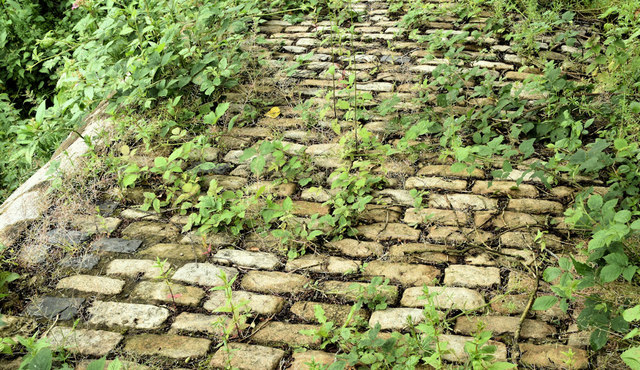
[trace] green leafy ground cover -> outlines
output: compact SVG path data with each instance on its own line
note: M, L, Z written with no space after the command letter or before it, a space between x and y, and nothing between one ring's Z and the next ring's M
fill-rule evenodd
M108 172L117 174L122 189L153 184L155 191L145 193L145 208L159 212L170 210L189 218L185 229L236 234L246 229L260 228L283 240L289 259L302 255L314 242L352 233L357 216L374 198L370 195L386 180L369 172L371 165L392 154L417 155L421 148L408 145L413 139L429 137L437 141L444 156L455 158L454 171L488 168L498 159L503 169L493 171L494 178L506 177L517 164L527 163L531 174L551 186L560 178L571 182L582 175L601 180L610 189L604 196L586 188L566 215L566 223L589 239L572 258L548 255L558 265L547 268L541 277L552 284L556 297L538 298L533 304L533 310L545 310L557 304L565 310L573 299L587 298L578 322L581 328L594 329L589 342L596 351L613 339L625 364L638 369L638 305L631 298L602 294L610 284L622 284L632 292L638 290L640 187L638 133L640 126L639 3L635 1L614 2L480 0L459 2L444 12L456 15L462 22L486 10L490 15L485 23L458 34L439 33L421 34L422 25L446 15L431 3L392 1L392 9L407 10L402 22L413 39L450 63L437 65L432 78L422 83L425 92L419 103L430 106L433 92L437 108L395 118L400 139L397 145L384 144L358 124L361 117L374 113L367 103L372 98L356 88L355 75L335 81L344 95L328 93L325 108L305 112L309 123L342 109L353 130L344 133L342 144L351 149L344 155L349 164L338 168L331 175L336 193L328 202L330 214L313 216L314 226L299 223L291 214L291 199L278 203L267 194L225 190L212 180L205 194L198 177L217 165L209 162L187 170L183 166L192 153L202 153L212 146L210 127L229 129L254 119L268 111L268 101L237 113L222 98L227 90L259 73L260 59L252 55L247 39L253 36L263 17L280 13L293 22L311 12L330 18L334 25L349 25L357 16L346 1L306 2L219 1L215 2L145 0L124 3L92 1L64 2L59 4L4 1L0 20L0 45L13 52L0 60L0 142L0 173L4 198L28 174L46 160L54 148L101 101L109 99L112 112L120 117L131 116L125 125L138 125L118 152L102 159ZM513 83L506 83L480 67L461 69L456 65L471 61L459 42L469 37L505 37L520 56L531 62L543 76L525 78L520 95L512 93ZM302 186L315 185L308 158L275 140L244 151L243 158L251 161L250 170L258 178L276 178L280 183L295 182ZM386 366L417 359L396 351L388 342L376 342L374 327L369 348L355 349L356 358L345 357L345 363L397 361ZM357 344L348 328L340 331L325 321L324 332L314 334L350 349ZM160 151L151 165L128 160L145 149ZM553 55L556 44L575 45L577 51L563 50L571 56L564 62ZM455 107L474 99L482 99L483 104L462 114ZM348 41L350 34L334 31L335 46ZM369 354L370 346L390 353L383 360ZM376 108L387 113L395 110L392 98ZM344 132L336 118L331 126L337 135ZM479 349L489 340L481 332L477 339ZM481 352L476 351L478 368L485 368ZM465 81L479 81L473 89L464 89ZM538 96L531 106L524 94ZM10 283L13 275L7 275L2 286ZM413 342L412 351L426 344ZM434 352L418 354L423 360Z

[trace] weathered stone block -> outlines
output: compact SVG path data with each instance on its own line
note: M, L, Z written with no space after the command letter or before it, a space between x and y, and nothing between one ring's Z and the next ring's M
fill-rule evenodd
M135 355L150 356L161 356L175 359L198 358L206 355L211 344L211 340L200 338L193 338L185 336L173 335L140 334L127 338L124 349L124 351Z
M247 290L268 293L299 293L305 289L305 285L309 283L309 279L301 275L289 273L258 271L250 271L243 277L241 284L242 288Z
M469 310L479 308L485 305L485 301L481 294L477 291L465 288L441 287L430 286L427 287L429 294L433 294L432 301L435 307L441 309L454 309ZM409 307L422 307L430 303L429 300L421 298L425 295L422 287L413 287L405 290L400 303L404 306Z
M84 275L77 275L61 279L56 286L56 289L71 289L83 292L107 295L113 295L121 292L125 282L121 280L98 276Z
M276 370L285 354L283 350L274 348L256 345L252 345L241 343L230 343L231 356L229 357L228 353L224 348L220 348L211 359L210 366L214 368L227 368L228 366L242 370L256 370L260 369L269 370Z
M94 325L104 325L110 327L116 326L140 329L159 329L169 316L169 311L165 308L157 307L152 305L123 303L115 302L95 301L92 307L87 310L91 317L87 323Z
M435 280L439 277L441 273L439 269L433 266L404 263L398 263L378 261L372 261L367 264L365 268L364 274L368 276L381 276L400 283L405 286L420 286L433 284Z
M451 265L445 269L444 284L450 286L475 287L488 287L500 284L500 270L495 267L482 267L462 265Z

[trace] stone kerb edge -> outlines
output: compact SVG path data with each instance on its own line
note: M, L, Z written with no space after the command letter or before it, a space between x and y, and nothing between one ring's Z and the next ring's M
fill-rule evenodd
M70 133L58 148L50 160L37 171L10 195L0 207L0 244L9 247L14 245L21 232L32 222L42 216L47 207L46 194L50 186L50 180L54 175L68 174L78 169L78 159L88 152L89 148L83 137L95 138L101 132L114 126L112 121L105 113L107 102L103 102L91 113L85 119L85 124L82 130L81 137L75 132ZM60 162L55 174L49 173L55 162ZM101 144L102 140L98 140L94 143Z

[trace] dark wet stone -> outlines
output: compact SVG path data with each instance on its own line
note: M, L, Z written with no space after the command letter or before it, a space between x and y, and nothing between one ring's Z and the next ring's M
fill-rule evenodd
M106 201L95 204L98 209L99 214L104 217L107 217L112 215L113 213L117 208L119 204L117 202L109 201Z
M95 241L92 245L92 250L98 250L107 252L122 253L132 253L136 251L140 246L142 244L142 240L132 240L117 238L105 238Z
M219 163L214 166L210 168L209 167L203 168L198 168L198 173L202 175L212 174L219 175L228 175L235 167L234 165L227 163ZM194 168L197 167L196 165Z
M380 61L384 63L397 64L404 64L412 62L410 61L412 60L408 57L404 56L398 56L398 57L387 55L383 55L380 59Z
M81 305L84 301L84 298L72 298L50 297L37 298L29 304L24 312L28 315L36 317L43 317L49 319L53 319L57 317L60 320L69 320L76 316Z
M78 231L59 229L55 229L48 232L48 243L52 245L65 246L77 246L81 244L89 239L89 235L85 233Z
M89 270L93 268L99 262L100 258L99 256L92 254L86 254L86 255L67 258L61 261L61 266L67 268L80 269L85 270Z

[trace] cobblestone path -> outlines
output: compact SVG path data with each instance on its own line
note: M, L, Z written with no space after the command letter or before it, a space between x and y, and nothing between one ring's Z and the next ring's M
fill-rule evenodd
M549 189L527 176L519 187L515 181L522 174L516 170L506 179L493 179L487 169L456 173L436 152L419 158L389 157L370 171L387 179L387 186L374 194L379 201L366 205L356 236L310 248L305 255L289 261L280 251L281 240L251 231L237 236L212 234L205 241L191 233L181 232L185 217L148 214L137 210L144 188L128 192L128 203L102 203L102 216L77 215L70 221L69 230L53 229L42 253L22 257L30 263L45 263L49 247L85 245L86 254L60 262L61 274L33 298L23 312L4 318L9 324L5 332L36 321L47 327L46 336L80 358L119 357L133 368L224 367L226 350L219 347L222 329L211 324L225 316L215 311L226 305L224 290L212 289L221 286L220 272L233 279L233 301L245 301L251 325L241 336L231 335L232 365L241 369L307 369L311 360L330 364L334 359L331 346L320 351L318 340L299 331L318 328L313 306L321 305L330 321L344 322L354 299L353 283L365 285L378 275L390 280L388 286L378 287L379 296L387 298L388 308L375 311L364 308L358 314L372 325L380 324L383 333L405 330L410 316L420 321L424 286L436 295L432 303L450 321L440 339L449 343L445 359L452 364L464 364L467 358L464 346L481 324L493 333L497 359L510 360L517 347L519 364L526 368L566 368L567 353L573 352L573 368L588 368L587 336L576 328L572 310L529 311L526 321L519 321L532 295L552 295L549 286L531 273L542 270L541 249L562 256L576 244L563 228L562 215L577 188L565 184ZM353 130L344 110L326 109L326 119L307 115L328 102L324 97L335 85L328 70L334 67L339 77L357 69L356 90L372 94L361 106L373 107L397 95L399 111L383 115L371 108L363 126L386 144L398 140L388 128L392 117L421 108L413 99L431 93L420 85L445 58L424 59L429 52L397 26L401 14L390 14L387 2L374 0L355 4L353 9L363 15L349 40L336 47L329 44L331 21L307 21L294 25L282 20L269 20L260 27L263 40L250 51L264 56L270 72L252 84L241 85L226 97L239 110L249 97L259 94L280 108L280 116L259 118L255 125L235 128L220 139L221 146L204 153L208 160L226 164L202 182L216 179L224 189L254 192L263 185L273 195L292 198L293 214L305 223L331 211L324 203L331 197L331 171L346 162L340 137ZM260 140L277 138L288 144L288 152L303 151L315 165L315 178L322 178L326 188L315 191L291 183L274 186L267 180L257 182L240 153ZM515 82L537 71L525 69L506 41L480 36L467 39L463 48L475 61L459 68L481 68ZM419 31L426 34L441 30L482 29L482 16L460 25L455 18L444 18ZM168 283L157 278L156 258L167 259ZM422 207L416 208L412 190L426 191ZM343 134L337 135L328 122L337 113ZM468 101L456 108L463 111L467 105L483 105L482 101ZM309 101L307 110L292 109L302 101ZM339 48L349 48L355 55L348 57ZM602 192L597 183L583 182ZM517 331L518 345L512 343Z

